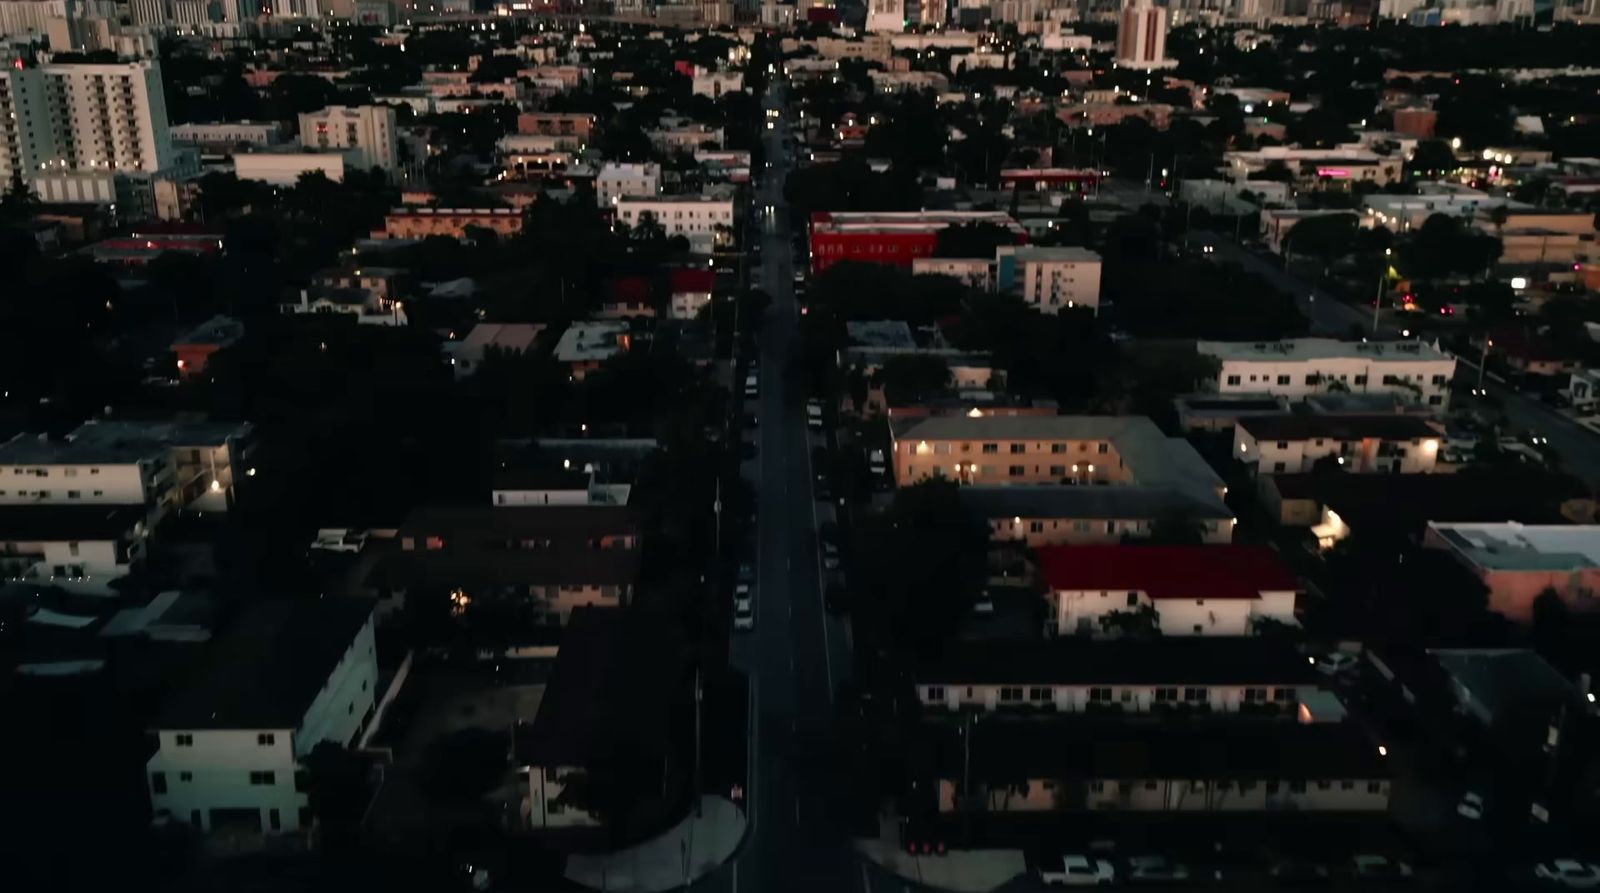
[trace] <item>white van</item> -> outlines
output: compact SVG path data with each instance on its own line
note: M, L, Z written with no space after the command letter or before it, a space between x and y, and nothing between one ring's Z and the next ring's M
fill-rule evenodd
M759 381L758 376L754 374L750 374L745 380L744 389L744 396L747 398L755 398L759 396Z
M823 413L820 401L814 400L807 401L806 411L807 424L809 428L820 430L823 426Z

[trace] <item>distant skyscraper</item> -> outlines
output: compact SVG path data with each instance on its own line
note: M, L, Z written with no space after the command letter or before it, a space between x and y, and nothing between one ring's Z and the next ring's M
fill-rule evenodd
M1167 8L1152 5L1148 0L1128 0L1121 12L1117 37L1116 63L1124 68L1149 69L1169 67L1164 51L1168 20Z

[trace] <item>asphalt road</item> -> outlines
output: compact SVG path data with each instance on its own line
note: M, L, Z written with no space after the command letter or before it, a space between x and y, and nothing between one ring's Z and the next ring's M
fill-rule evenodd
M785 400L785 358L799 350L798 319L792 284L793 261L787 209L782 196L782 173L791 161L782 140L787 126L781 119L776 129L762 132L773 168L764 175L751 213L760 232L762 273L755 284L773 298L761 321L742 320L741 324L759 326L760 395L745 402L744 411L758 416L758 457L744 466L757 491L755 630L734 634L731 657L751 678L754 723L750 745L749 831L740 852L725 866L693 885L704 891L863 891L869 893L876 875L857 859L849 844L849 830L840 819L838 777L828 766L834 695L848 661L848 646L841 624L823 610L816 531L820 507L813 499L811 447L821 439L807 433L802 400ZM769 108L783 109L783 87L775 84L763 102Z

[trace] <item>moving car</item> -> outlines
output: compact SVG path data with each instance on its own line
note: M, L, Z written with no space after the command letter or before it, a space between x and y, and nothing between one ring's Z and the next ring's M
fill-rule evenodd
M1407 863L1377 854L1357 854L1352 857L1352 870L1356 877L1366 879L1378 879L1397 880L1411 878L1414 870Z
M1047 885L1062 886L1104 886L1115 882L1115 869L1109 861L1073 854L1067 854L1040 864L1039 874L1041 882Z
M1481 795L1473 791L1468 791L1463 794L1456 807L1456 812L1459 816L1474 821L1481 820L1485 811L1485 804Z
M1347 652L1336 651L1319 657L1310 658L1310 661L1319 673L1330 676L1339 675L1353 671L1357 667L1359 660L1356 656Z
M1572 889L1589 889L1600 888L1600 866L1573 859L1559 859L1535 865L1534 874L1536 878Z
M806 411L807 426L812 429L819 430L823 427L823 410L820 400L807 400Z

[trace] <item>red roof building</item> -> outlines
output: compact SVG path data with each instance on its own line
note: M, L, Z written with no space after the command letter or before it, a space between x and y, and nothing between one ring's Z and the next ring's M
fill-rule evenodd
M1045 546L1037 550L1037 557L1060 634L1102 634L1126 628L1123 622L1135 617L1154 617L1163 635L1250 635L1264 619L1294 625L1295 598L1300 584L1271 548L1247 545L1161 546L1118 545Z
M884 264L910 269L915 258L932 256L936 249L939 233L950 226L984 223L1003 227L1013 232L1017 244L1026 244L1026 233L1017 222L1004 212L978 211L922 211L918 212L819 212L812 214L810 229L811 269L813 274L821 273L837 262L844 261Z

